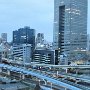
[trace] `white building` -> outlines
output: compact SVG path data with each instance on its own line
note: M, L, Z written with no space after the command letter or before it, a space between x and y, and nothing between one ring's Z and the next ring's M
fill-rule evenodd
M25 64L26 63L30 63L31 61L31 44L21 44L19 45L13 45L13 57L15 61L19 62L23 62Z

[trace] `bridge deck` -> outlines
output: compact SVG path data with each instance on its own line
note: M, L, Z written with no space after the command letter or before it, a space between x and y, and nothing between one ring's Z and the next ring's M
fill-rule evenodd
M30 71L26 69L20 67L16 67L4 64L0 64L0 68L4 68L10 71L18 72L23 74L35 76L35 77L46 80L56 85L61 86L65 88L67 88L71 90L83 90L81 89L76 87L68 84L55 79L51 77L49 77L46 75L41 74L33 71Z

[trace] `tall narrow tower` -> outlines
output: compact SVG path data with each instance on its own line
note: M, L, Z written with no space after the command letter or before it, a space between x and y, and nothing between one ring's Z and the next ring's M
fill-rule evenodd
M81 50L81 49L83 50L84 49L85 51L87 44L87 15L88 1L86 0L54 0L54 35L53 39L54 43L54 49L58 51L58 59L60 59L60 55L64 55L62 56L66 55L69 60L68 62L68 63L72 62L70 60L71 60L70 53L78 49Z
M1 37L3 43L7 42L7 33L3 33L2 32Z

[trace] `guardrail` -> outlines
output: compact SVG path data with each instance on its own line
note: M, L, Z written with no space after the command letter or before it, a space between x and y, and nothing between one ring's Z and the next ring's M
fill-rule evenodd
M38 78L47 80L48 81L58 86L63 86L61 87L67 88L71 90L82 90L80 86L80 88L74 85L75 84L69 85L71 84L66 81L60 80L57 78L53 78L49 75L46 75L42 73L37 71L38 70L33 70L29 71L29 70L18 67L10 66L11 65L0 64L0 68L4 68L3 67L8 70L17 72L21 74L21 73L24 74L35 76ZM90 90L90 89L84 89L86 90Z

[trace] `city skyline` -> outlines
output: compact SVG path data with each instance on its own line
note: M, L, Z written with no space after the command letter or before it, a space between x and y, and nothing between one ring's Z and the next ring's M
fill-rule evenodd
M20 28L23 28L25 26L29 26L37 31L35 32L38 33L44 33L45 35L45 39L49 41L53 41L53 28L54 12L54 1L52 0L41 0L35 1L31 0L26 2L26 0L20 1L22 0L17 1L19 0L12 0L14 1L9 0L5 1L6 0L2 0L1 2L0 0L0 7L1 5L0 12L1 10L0 19L0 34L3 33L8 33L8 41L11 41L12 39L12 31L16 30ZM89 12L90 7L89 5L88 10L89 11L88 14L88 33L90 33L89 29L90 31L89 23L90 25L90 10ZM90 3L90 1L88 0L89 1L88 4Z

